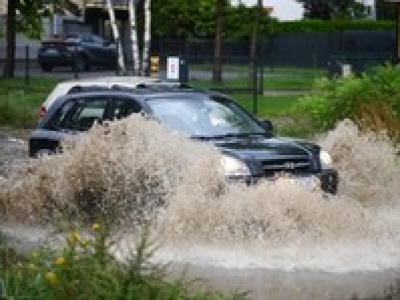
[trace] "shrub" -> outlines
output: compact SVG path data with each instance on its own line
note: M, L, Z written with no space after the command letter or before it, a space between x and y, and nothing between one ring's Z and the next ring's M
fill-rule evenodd
M192 292L190 283L184 280L167 280L163 268L149 262L152 252L146 231L133 250L130 257L125 261L119 261L112 255L110 251L114 245L111 231L105 226L94 223L90 231L85 234L74 230L65 235L65 246L59 251L47 248L41 249L30 254L26 257L18 260L9 247L4 246L6 241L0 239L0 258L6 255L5 260L10 263L0 264L0 299L121 299L227 299L244 299L246 294L237 294L228 298L222 294L202 291Z
M275 27L276 32L296 33L313 32L328 32L352 30L395 30L395 22L388 20L382 20L378 21L374 20L331 20L329 21L313 19L303 19L305 20L279 22Z
M376 130L386 130L390 136L396 138L400 116L400 66L385 65L374 68L358 77L354 76L343 78L335 78L331 80L326 78L322 78L316 81L313 91L310 95L300 99L296 110L311 119L311 123L316 131L323 131L331 128L340 120L347 118L351 119L360 126Z

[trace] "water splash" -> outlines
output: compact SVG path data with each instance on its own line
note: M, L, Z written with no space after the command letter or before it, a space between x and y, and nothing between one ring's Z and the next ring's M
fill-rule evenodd
M65 143L63 154L46 157L22 165L0 182L0 216L10 219L51 220L62 214L70 219L105 213L121 224L133 224L144 221L152 221L152 235L163 245L159 254L160 259L225 265L230 267L246 266L288 269L302 268L332 270L377 269L397 266L400 262L400 169L397 149L387 138L368 132L362 132L350 121L342 122L318 142L331 153L341 178L338 196L327 195L318 190L306 190L281 178L274 182L266 181L255 186L227 185L220 169L220 154L210 145L188 140L162 127L158 123L133 116L129 119L95 127L72 143Z

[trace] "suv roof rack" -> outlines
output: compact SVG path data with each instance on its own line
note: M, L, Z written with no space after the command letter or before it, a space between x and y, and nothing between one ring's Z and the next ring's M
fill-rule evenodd
M106 90L110 89L106 86L96 85L91 85L85 86L77 85L72 87L68 90L67 94L72 94L82 92L86 92L102 90Z

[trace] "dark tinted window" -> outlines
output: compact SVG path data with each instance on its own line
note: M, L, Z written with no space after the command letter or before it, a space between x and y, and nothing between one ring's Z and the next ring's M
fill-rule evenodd
M100 122L104 120L106 116L106 112L108 103L109 103L108 98L104 97L92 97L88 98L83 98L67 101L59 110L55 117L49 126L54 127L61 129L75 130L82 131L87 130L96 122Z
M124 118L134 113L139 113L141 110L141 106L136 102L132 99L128 98L115 98L113 101L113 106L111 112L111 120Z

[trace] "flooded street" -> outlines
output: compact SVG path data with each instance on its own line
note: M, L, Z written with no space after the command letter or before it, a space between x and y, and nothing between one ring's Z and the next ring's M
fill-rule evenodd
M0 181L0 216L7 234L34 243L40 239L40 227L45 220L51 223L62 214L77 222L87 217L89 210L109 214L125 232L141 222L151 222L151 235L159 247L153 259L158 262L170 263L171 276L178 277L184 272L188 277L204 279L206 286L226 291L249 290L251 299L350 299L355 295L362 299L385 296L400 275L400 168L397 148L384 138L368 133L361 133L351 122L342 122L336 129L319 139L319 143L331 153L341 178L338 196L327 195L318 190L307 190L282 178L275 181L263 182L256 186L228 185L219 169L220 154L211 146L190 141L168 131L157 124L134 117L111 125L105 134L104 128L95 128L73 145L66 146L64 154L40 158L25 165L21 162L26 156L26 133L0 129L0 174L4 176ZM134 240L128 231L120 241L118 254L122 259ZM18 170L8 171L13 162L22 166ZM30 227L17 227L4 224L24 224Z
M21 159L25 159L27 156L27 137L30 131L26 130L19 130L2 127L0 127L0 176L4 176L11 164Z

